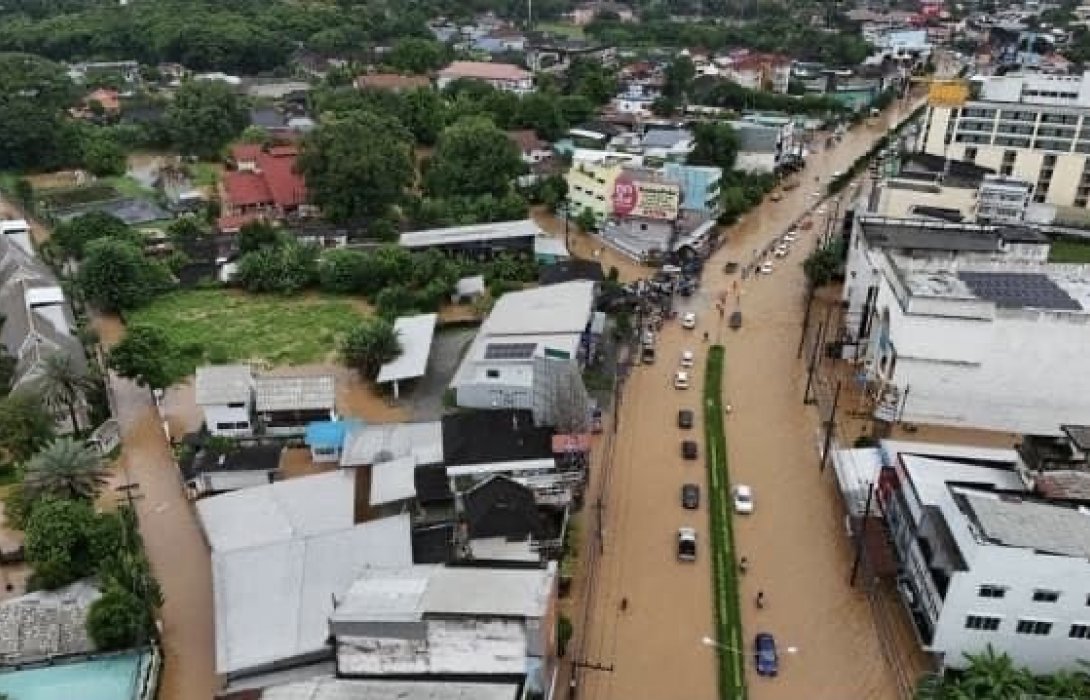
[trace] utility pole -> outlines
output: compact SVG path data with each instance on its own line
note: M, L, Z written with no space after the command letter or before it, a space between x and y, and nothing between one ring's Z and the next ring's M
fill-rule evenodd
M836 386L832 405L829 418L826 424L826 429L820 464L820 471L823 472L826 467L830 450L833 433L836 427L836 416L842 384L838 379Z
M869 487L865 508L859 532L856 539L856 549L855 556L849 580L849 586L854 587L862 558L865 539L875 487L873 483Z
M813 385L813 379L817 364L817 355L822 342L822 338L824 331L824 323L818 325L819 326L811 354L808 367L807 380L804 392L804 405L810 405L816 402L816 398L811 398L811 389Z
M801 359L806 338L809 327L811 310L814 297L816 293L816 288L813 282L808 280L808 285L807 302L803 322L803 326L797 351L797 359Z

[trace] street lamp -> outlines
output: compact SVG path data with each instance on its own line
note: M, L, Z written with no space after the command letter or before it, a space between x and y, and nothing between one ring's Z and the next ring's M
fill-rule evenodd
M745 654L746 652L742 651L721 643L709 637L706 636L702 638L701 643L705 646L717 648L737 654ZM784 649L785 653L793 655L797 654L800 650L794 646L789 646Z

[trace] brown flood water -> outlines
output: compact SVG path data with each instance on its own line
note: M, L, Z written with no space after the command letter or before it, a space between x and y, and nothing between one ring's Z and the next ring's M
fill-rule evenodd
M681 308L698 312L699 327L691 332L669 323L658 338L658 364L636 368L625 389L604 515L605 541L586 629L577 630L576 661L613 669L579 671L579 697L606 700L677 698L710 700L717 696L716 651L701 644L702 636L715 636L706 503L696 512L681 510L678 491L686 481L707 489L703 460L685 463L679 455L679 440L690 437L703 443L700 404L706 332L726 346L727 369L722 391L734 410L726 424L731 480L754 487L756 507L753 516L736 518L737 549L751 564L742 582L742 619L747 646L757 631L774 632L781 650L781 675L772 680L753 675L748 647L742 653L752 699L883 699L897 697L895 681L882 656L865 595L847 586L851 554L831 474L818 474L816 454L818 423L815 413L802 405L803 364L795 359L803 311L804 279L800 264L826 220L815 214L813 231L801 234L789 257L776 260L774 274L746 280L728 305L741 304L746 326L739 332L727 331L713 307L720 293L734 291L734 279L720 272L726 260L748 261L752 252L782 233L818 201L810 193L822 188L834 171L844 170L909 109L900 104L876 123L854 129L832 150L813 154L798 186L777 203L766 202L727 232L727 243L707 264L702 291ZM695 565L675 561L675 537L679 526L697 528L700 554ZM675 391L670 382L683 348L698 351L689 391ZM678 408L694 408L699 419L686 436L675 427ZM757 611L751 601L763 589L767 608ZM627 611L620 611L620 598L628 598ZM600 474L595 474L593 489L600 489ZM593 522L593 504L584 519Z

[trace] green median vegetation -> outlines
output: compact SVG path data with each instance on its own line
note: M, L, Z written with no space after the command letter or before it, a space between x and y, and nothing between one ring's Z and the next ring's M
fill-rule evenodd
M744 668L744 644L741 626L738 575L735 563L729 476L727 466L724 414L721 392L724 364L724 347L716 344L709 351L705 376L704 394L706 461L708 473L708 504L710 515L710 548L713 558L713 577L715 596L715 614L717 642L732 651L720 648L718 668L719 696L721 700L743 700L746 696Z

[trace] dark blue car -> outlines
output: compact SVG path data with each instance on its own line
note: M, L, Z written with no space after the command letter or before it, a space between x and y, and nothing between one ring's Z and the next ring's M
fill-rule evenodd
M775 677L778 673L778 654L776 648L775 640L772 634L768 633L759 633L755 636L754 643L754 656L756 669L758 674L764 676Z

